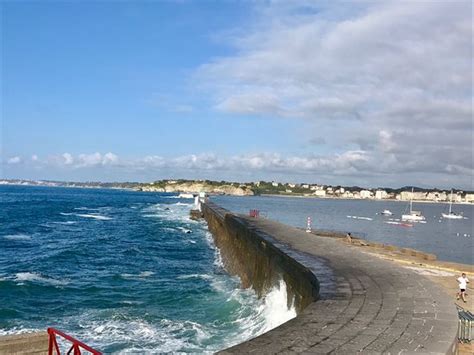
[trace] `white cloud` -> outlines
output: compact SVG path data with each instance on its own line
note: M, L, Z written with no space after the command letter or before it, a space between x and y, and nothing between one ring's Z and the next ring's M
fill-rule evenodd
M358 3L352 14L337 1L318 9L318 3L304 2L274 2L267 6L259 4L262 17L244 33L228 38L230 44L235 46L235 54L217 58L198 69L197 78L214 97L216 109L227 113L248 114L299 119L310 128L324 126L324 140L333 148L364 151L366 173L410 174L414 171L428 174L444 172L457 175L467 184L472 184L473 167L472 150L473 143L472 94L472 5L470 1L387 1ZM301 166L324 164L324 158L302 160ZM320 131L315 128L315 138L320 138ZM339 168L331 162L327 168Z
M12 157L7 160L7 164L8 164L12 165L21 163L22 161L21 157L17 156L13 156L15 157Z
M352 185L357 184L365 186L400 186L410 184L417 184L423 186L454 186L470 189L470 183L466 183L461 177L473 173L468 164L456 159L456 152L448 152L433 148L432 159L425 160L423 155L403 158L405 153L393 154L392 139L398 139L389 132L380 131L377 139L386 147L386 151L380 154L365 150L348 150L340 153L312 154L301 156L293 155L287 156L274 153L262 153L227 156L212 154L194 154L172 157L165 157L154 155L124 159L111 152L104 154L98 152L90 154L61 154L42 159L26 161L21 167L63 176L67 172L86 176L89 181L104 173L115 175L118 182L123 175L138 180L143 180L144 175L154 179L173 176L178 177L222 179L236 180L277 179L302 181ZM435 162L435 156L451 155L453 164L440 165ZM14 157L16 163L20 162L22 158ZM52 174L51 179L57 179ZM403 179L402 174L407 175Z
M118 156L110 152L104 155L102 159L102 164L105 165L110 164L114 164L118 162Z
M65 153L61 155L64 160L64 164L67 165L72 165L74 161L74 159L70 153Z
M38 156L35 154L34 153L31 157L31 160L34 161L38 161Z

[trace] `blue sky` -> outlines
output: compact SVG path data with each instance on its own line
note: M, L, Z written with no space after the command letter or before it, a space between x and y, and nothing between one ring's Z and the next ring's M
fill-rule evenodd
M252 180L260 179L386 186L412 185L471 188L472 184L472 65L472 43L467 26L472 21L469 2L457 2L454 7L437 3L375 2L340 3L336 2L159 1L155 2L8 2L2 2L2 132L1 141L2 177L10 178L85 180L144 181L170 177Z

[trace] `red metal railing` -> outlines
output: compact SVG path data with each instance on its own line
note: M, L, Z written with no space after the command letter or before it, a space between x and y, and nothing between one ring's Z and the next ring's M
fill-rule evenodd
M260 214L260 211L256 209L253 209L249 211L249 216L254 218L258 218Z
M73 355L81 355L81 348L86 351L94 355L101 355L102 353L92 348L78 340L54 328L48 328L47 331L49 336L49 340L48 355L53 355L55 350L56 355L62 355L57 342L56 335L58 335L72 343L72 345L69 349L66 354L69 355L73 351Z

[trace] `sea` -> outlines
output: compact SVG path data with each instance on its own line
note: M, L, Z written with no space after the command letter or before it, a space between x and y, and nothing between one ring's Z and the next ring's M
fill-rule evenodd
M91 189L23 186L0 186L0 335L24 333L54 327L67 333L105 353L133 352L138 353L211 353L239 343L263 333L296 316L295 310L287 308L287 296L284 282L274 287L264 299L258 299L252 289L242 289L238 278L227 273L205 222L190 220L189 214L193 201L169 194L108 189Z
M264 299L258 299L252 289L241 289L238 277L229 275L224 268L222 260L204 221L193 221L188 217L194 201L171 194L122 190L19 186L0 186L0 335L15 334L55 327L106 353L177 353L210 353L227 348L263 333L296 316L295 310L287 308L285 283L277 284ZM249 197L217 196L210 199L231 211L247 214L250 209L258 209L262 218L270 218L304 229L310 216L312 228L350 232L369 240L427 251L435 254L442 260L473 264L473 205L453 205L453 210L463 214L463 220L446 220L439 217L449 208L447 204L415 203L415 209L421 210L426 217L426 222L407 227L394 223L407 208L407 202L321 199L257 196ZM390 209L394 216L381 216L380 211Z
M224 196L212 197L214 202L231 211L248 215L251 209L259 209L261 218L268 218L297 227L306 228L309 216L312 229L316 229L349 233L371 241L415 249L437 255L439 260L454 262L472 265L474 260L474 205L460 204L452 204L452 211L463 215L464 219L443 219L441 214L449 212L449 205L445 203L421 203L413 202L413 209L422 212L426 219L423 223L413 223L409 227L400 221L401 215L409 210L409 202L388 200L383 201L371 200L361 200L309 198L270 196L248 196L244 197ZM380 213L386 209L391 210L393 216L385 216Z

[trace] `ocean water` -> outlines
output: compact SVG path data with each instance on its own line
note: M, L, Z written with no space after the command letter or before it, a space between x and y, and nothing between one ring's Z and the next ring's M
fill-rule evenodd
M190 220L188 216L192 201L178 198L172 195L116 190L7 186L0 186L0 335L18 333L55 327L104 352L213 352L241 342L264 332L295 316L294 310L286 308L286 291L284 283L280 283L263 299L257 299L254 291L240 289L238 278L229 276L223 268L220 256L204 223Z
M463 263L472 265L474 260L474 232L473 228L474 216L474 205L454 204L452 208L456 213L463 213L465 219L459 220L441 219L441 213L447 213L449 208L447 203L413 203L413 210L421 210L426 219L426 223L414 223L412 228L394 224L408 208L408 203L399 201L385 201L329 199L280 197L268 196L236 197L230 196L218 196L211 199L223 207L235 212L248 214L250 209L260 209L262 217L267 217L293 226L305 228L307 223L307 217L312 217L312 228L319 229L348 232L359 235L368 240L420 250L435 254L442 260ZM386 208L393 212L393 216L383 216L379 213Z

